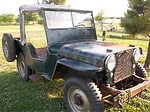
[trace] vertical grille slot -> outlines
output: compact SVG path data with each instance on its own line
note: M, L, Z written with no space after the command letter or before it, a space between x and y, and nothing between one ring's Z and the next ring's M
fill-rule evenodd
M115 83L120 81L132 75L134 73L132 72L133 66L133 58L132 60L133 49L129 49L131 50L127 50L123 52L115 54L117 62L116 69L115 67L114 74L114 81Z

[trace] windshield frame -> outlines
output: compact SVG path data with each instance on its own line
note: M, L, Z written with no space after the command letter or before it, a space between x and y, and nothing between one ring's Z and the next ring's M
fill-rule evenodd
M44 9L42 12L44 13L42 14L43 16L46 29L54 29L52 30L59 29L70 29L81 28L81 29L85 28L83 29L88 28L95 28L94 20L93 13L92 11L86 11L82 10L84 11L78 10L80 11L76 10L71 10L73 11L67 10L54 10ZM67 13L68 11L68 15L70 12L70 20L72 21L70 21L72 25L71 27L49 27L47 21L46 13L47 11L59 13L60 12L65 13L66 12ZM91 26L77 27L75 27L74 17L73 13L82 14L89 14L90 16L88 17L92 17L90 19L90 22Z

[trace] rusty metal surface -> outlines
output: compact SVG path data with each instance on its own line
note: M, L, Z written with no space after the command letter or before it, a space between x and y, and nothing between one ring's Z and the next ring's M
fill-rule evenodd
M144 81L145 82L140 83L137 85L131 88L125 90L121 93L116 96L116 99L119 99L117 101L119 106L121 106L121 108L124 104L124 103L128 102L131 98L140 93L146 89L150 86L150 78L149 78Z
M116 96L121 93L122 93L123 90L119 90L109 86L107 86L101 83L99 83L100 88L104 89L102 90L105 91L109 94L110 94L115 97Z
M40 59L45 60L47 56L47 47L43 47L41 48L36 48L36 51L38 58L42 58Z
M139 84L129 89L130 91L131 97L133 97L139 93L146 89L150 86L150 78L147 78L143 83L139 83Z
M124 45L119 44L110 42L99 41L97 42L96 40L95 42L91 42L94 44L106 47L109 47L111 50L111 48L115 51L112 52L116 53L114 52L119 52L121 50L126 50L132 48L130 46ZM115 49L116 50L114 50L114 49Z
M133 59L132 55L133 53L133 49L128 49L130 50L126 50L123 52L119 52L115 54L116 56L116 62L117 60L116 64L117 63L116 67L114 71L114 81L115 83L120 81L124 79L129 77L129 76L133 75L134 71L133 70Z
M42 76L37 74L33 74L29 76L29 79L33 81L45 80L46 79Z
M101 85L101 86L105 91L111 95L111 96L105 96L103 99L104 102L111 105L115 107L123 107L124 103L128 102L131 98L140 93L146 89L150 86L150 78L148 78L144 80L142 79L139 81L142 83L136 84L138 85L132 87L128 89L122 90L118 90L108 86L106 86L102 84ZM113 96L114 101L112 102L106 99L110 97ZM138 79L138 77L133 77L136 78ZM143 80L143 82L140 81Z

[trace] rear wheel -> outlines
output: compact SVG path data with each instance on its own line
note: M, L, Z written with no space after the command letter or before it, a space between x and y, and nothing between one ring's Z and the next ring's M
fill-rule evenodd
M26 61L24 56L23 53L19 53L17 59L17 67L20 77L23 81L28 81L29 79L29 75L33 74L32 73L31 69L26 65Z
M4 35L3 33L2 41L2 45L3 51L5 58L8 62L11 62L15 60L16 56L16 49L14 40L11 34L5 33Z
M71 112L102 112L104 111L104 107L102 99L102 97L101 93L95 84L96 83L94 83L87 79L78 78L72 77L73 78L69 78L65 83L63 93L64 97L64 101L68 111Z

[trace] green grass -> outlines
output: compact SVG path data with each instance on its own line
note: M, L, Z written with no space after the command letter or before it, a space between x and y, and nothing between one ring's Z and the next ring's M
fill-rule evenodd
M25 111L23 112L32 111L44 112L47 111L54 112L58 111L62 111L62 112L66 111L66 110L63 103L62 94L63 80L55 80L51 82L49 81L43 81L33 82L31 81L27 82L23 82L19 79L18 74L16 71L11 71L13 72L2 72L0 78L0 110L3 112L20 112Z
M1 41L3 32L4 33L10 33L14 36L19 37L19 26L15 25L16 26L9 25L11 26L0 26L0 112L32 112L30 111L39 112L66 112L66 109L63 101L62 90L64 82L64 81L60 79L56 79L52 81L44 80L45 81L40 81L32 82L34 81L23 82L20 80L16 67L16 61L10 63L6 62L2 52L2 45ZM150 110L150 89L147 91L145 91L133 98L126 104L125 104L124 108L114 108L110 106L106 105L105 106L105 112L149 112ZM147 50L147 47L148 41L144 39L143 40L139 39L132 39L126 38L128 39L116 38L110 38L109 34L110 35L117 35L121 36L121 33L112 33L108 32L107 35L106 41L116 42L118 43L125 44L129 44L129 43L140 46L142 47L144 52L148 51ZM42 27L38 25L34 26L34 27L30 25L26 27L28 27L28 34L32 34L30 35L36 40L35 38L39 36L41 37L43 36L41 31L40 30ZM37 40L35 44L39 42L37 38ZM101 37L98 38L101 40ZM42 44L43 46L43 43L39 43Z

